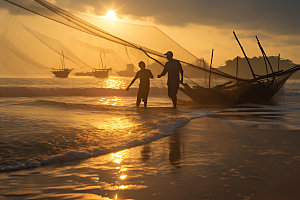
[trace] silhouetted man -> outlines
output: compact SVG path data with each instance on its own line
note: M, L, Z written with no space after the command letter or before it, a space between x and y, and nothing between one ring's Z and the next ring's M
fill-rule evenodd
M126 89L128 91L130 87L135 81L135 80L139 78L140 80L139 88L137 96L136 106L139 107L141 102L141 99L144 103L144 107L147 107L147 100L150 88L150 78L153 79L153 75L150 70L146 69L145 68L145 64L142 60L140 63L139 61L139 67L142 69L138 71L132 81Z
M168 95L171 99L173 103L173 108L176 108L177 104L177 94L179 87L180 81L182 84L183 80L183 70L181 65L179 61L174 59L173 58L173 53L170 51L169 51L165 54L167 57L168 61L165 65L164 69L160 75L158 75L158 79L159 78L167 73L168 73L168 83L167 81L168 89ZM180 79L179 74L181 74L181 81Z

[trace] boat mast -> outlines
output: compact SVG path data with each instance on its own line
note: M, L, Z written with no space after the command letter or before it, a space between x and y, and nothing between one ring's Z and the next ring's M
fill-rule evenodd
M62 66L64 70L65 68L65 67L64 54L62 50L63 61L62 59Z
M211 60L210 65L209 78L209 89L211 86L211 71L212 67L213 55L214 49L212 49Z
M278 56L278 72L280 69L280 53Z
M205 77L205 85L207 82L207 73L206 69L204 73ZM206 68L206 67L204 59L202 59L203 64L203 68L207 69Z
M263 55L263 56L267 61L270 67L271 71L273 75L273 79L276 83L275 75L271 64L267 56L266 55L266 54L261 44L260 43L260 42L257 36L255 36L260 49Z
M268 68L266 58L263 56L264 61L266 69L266 75L268 75ZM268 77L267 80L268 82Z
M101 62L102 70L104 67L103 66L103 62L101 54L101 52L99 53ZM100 66L99 67L100 69Z
M255 77L256 79L255 74L249 60L243 48L236 35L234 31L233 32L233 33L235 37L235 38L237 41L246 59L251 71L252 75L255 80Z
M59 69L63 69L63 61L61 57L60 59L61 63L61 67L59 67Z
M236 78L238 78L238 73L239 61L239 57L237 55L236 61L237 59L236 66Z

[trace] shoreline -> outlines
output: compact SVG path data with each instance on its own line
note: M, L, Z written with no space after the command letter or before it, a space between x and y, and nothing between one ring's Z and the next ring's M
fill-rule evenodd
M280 129L273 129L233 123L221 115L220 118L208 117L193 119L170 136L159 139L146 144L117 152L80 161L50 165L38 168L13 172L0 173L1 190L4 198L21 199L65 199L69 198L82 199L115 199L117 194L117 199L275 199L299 199L300 195L296 188L300 181L295 177L299 177L300 156L299 151L300 136L298 130Z

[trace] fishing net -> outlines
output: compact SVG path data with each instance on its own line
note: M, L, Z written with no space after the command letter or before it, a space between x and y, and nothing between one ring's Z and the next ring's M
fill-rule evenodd
M244 81L233 76L220 71L214 68L210 69L209 63L202 58L200 59L195 56L165 34L155 26L142 25L106 20L99 18L69 11L60 8L44 0L5 0L1 2L2 8L6 8L10 12L4 12L11 22L9 27L6 28L6 32L1 34L8 35L13 39L15 35L11 33L17 31L19 35L22 34L21 47L30 46L31 51L23 51L36 63L43 63L39 65L59 65L59 59L57 55L62 55L62 51L66 59L66 65L77 70L96 68L102 64L108 67L112 67L114 72L125 70L128 64L133 64L138 71L137 64L140 61L144 61L155 76L162 72L163 67L160 63L165 64L167 61L163 53L171 50L174 54L174 58L179 60L183 67L185 78L183 80L192 86L212 87L225 83L234 84L235 81ZM33 51L35 55L30 55Z

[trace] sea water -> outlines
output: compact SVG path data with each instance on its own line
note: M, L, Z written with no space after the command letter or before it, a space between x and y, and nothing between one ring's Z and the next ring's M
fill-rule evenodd
M300 107L300 82L292 80L288 82L283 90L279 92L273 104L265 105L246 104L227 108L197 108L185 105L179 105L179 109L175 110L171 108L172 104L168 98L166 88L162 87L161 80L153 80L147 109L135 107L135 104L138 82L128 92L124 90L131 80L131 78L114 77L106 79L98 79L90 77L71 77L67 79L51 78L0 78L0 172L27 169L55 163L78 160L103 155L147 143L154 140L171 135L179 128L193 119L207 116L226 117L234 123L255 123L258 127L260 122L254 120L241 120L243 115L256 114L262 113L267 116L265 120L271 125L281 125L287 128L300 127L300 123L298 118ZM289 113L289 120L281 120L275 117L284 113Z

